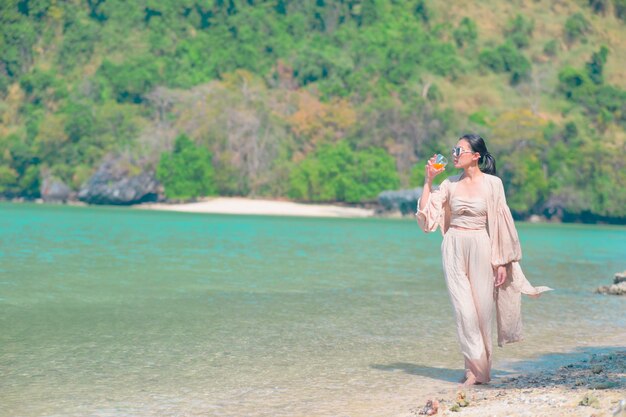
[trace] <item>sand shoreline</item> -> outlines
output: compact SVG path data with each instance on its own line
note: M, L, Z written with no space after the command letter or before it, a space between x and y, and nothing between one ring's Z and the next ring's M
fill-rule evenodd
M158 203L124 204L90 204L74 199L59 201L45 201L41 198L33 199L16 198L10 199L0 199L0 202L19 204L27 203L49 205L62 205L88 207L128 207L135 209L197 213L235 215L285 216L298 217L316 217L359 218L373 217L382 218L412 218L412 214L404 215L398 210L382 210L373 208L353 207L336 204L319 204L301 203L284 200L259 199L246 197L213 197L194 202L180 203L162 202ZM624 222L612 222L608 221L586 222L572 220L566 221L555 219L550 220L539 216L531 216L526 219L516 219L516 222L521 222L543 224L576 224L606 226L625 226ZM369 203L370 207L377 204Z
M459 387L453 390L441 391L437 398L423 398L418 405L410 410L406 416L420 416L427 400L437 400L439 404L438 412L431 415L442 416L529 416L536 417L575 416L588 417L615 416L626 417L626 349L617 349L609 353L592 354L585 358L573 361L557 368L497 378L487 385L479 385L467 388ZM458 399L460 392L467 402Z
M245 198L237 197L217 197L197 202L176 204L162 203L149 203L132 206L133 208L140 209L170 211L193 213L222 214L248 215L290 216L307 217L327 217L356 218L371 217L375 215L375 210L362 208L348 207L326 204L307 204L284 201Z

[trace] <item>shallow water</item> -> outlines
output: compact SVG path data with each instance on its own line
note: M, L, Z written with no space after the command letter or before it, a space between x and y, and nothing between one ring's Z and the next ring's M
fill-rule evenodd
M280 416L405 415L410 405L429 392L449 387L461 374L462 361L455 338L453 321L440 266L440 233L424 235L413 221L370 219L322 219L230 216L137 211L130 209L19 205L0 205L0 416L104 416L147 415ZM569 352L580 346L592 349L626 344L626 299L592 294L594 287L611 283L614 272L626 269L626 229L622 227L518 224L524 252L523 267L531 282L557 289L538 300L524 300L525 342L495 350L495 375L536 366L550 366L551 360L536 360L543 354Z

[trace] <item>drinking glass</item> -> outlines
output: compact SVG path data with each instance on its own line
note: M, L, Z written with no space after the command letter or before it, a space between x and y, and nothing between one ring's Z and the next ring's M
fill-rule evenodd
M435 158L435 160L432 165L433 167L434 168L438 170L445 167L447 165L448 161L446 157L441 154L437 154Z

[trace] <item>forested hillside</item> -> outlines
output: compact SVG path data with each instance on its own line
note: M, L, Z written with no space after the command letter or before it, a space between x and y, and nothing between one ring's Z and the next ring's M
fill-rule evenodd
M498 175L503 179L511 208L519 216L555 214L567 220L626 222L626 0L526 0L510 1L246 0L0 0L0 194L6 198L39 198L44 183L61 182L77 192L105 161L130 178L145 173L159 180L167 197L178 199L215 194L290 198L303 201L366 202L383 190L422 185L425 159L435 152L447 153L461 134L472 131L483 134L498 162Z

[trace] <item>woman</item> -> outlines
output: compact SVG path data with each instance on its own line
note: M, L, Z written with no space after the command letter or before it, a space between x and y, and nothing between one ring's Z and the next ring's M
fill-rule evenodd
M444 236L442 247L443 267L448 290L455 314L458 338L465 361L465 385L489 382L492 356L491 327L494 309L497 310L498 336L498 346L521 340L521 293L534 296L551 289L546 287L532 287L524 276L518 263L521 258L521 250L518 237L510 211L506 203L502 182L496 175L496 165L494 157L488 152L483 138L473 133L460 138L452 152L455 168L462 169L463 174L446 178L437 190L433 190L432 182L445 168L436 169L433 165L434 157L426 164L426 179L421 198L418 203L417 222L425 232L431 232L440 227Z

